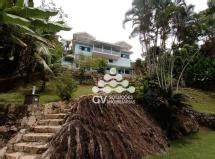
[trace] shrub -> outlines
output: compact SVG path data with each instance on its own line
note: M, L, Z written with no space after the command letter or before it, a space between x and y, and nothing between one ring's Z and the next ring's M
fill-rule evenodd
M164 90L160 88L155 80L145 79L146 80L142 81L142 86L139 85L135 95L138 102L142 104L148 113L149 112L157 121L166 132L168 137L172 138L178 135L177 134L177 133L180 128L178 124L178 117L179 111L180 113L183 108L190 106L186 103L186 96L180 93L176 93L170 88L166 90Z
M195 62L190 65L187 70L185 77L186 83L190 86L191 86L199 88L206 89L210 88L213 89L215 77L215 58L210 57L206 57L202 55L200 55L196 58Z
M57 93L62 100L67 100L71 99L73 93L76 91L78 83L70 76L66 75L61 76L63 77L58 77L55 84Z

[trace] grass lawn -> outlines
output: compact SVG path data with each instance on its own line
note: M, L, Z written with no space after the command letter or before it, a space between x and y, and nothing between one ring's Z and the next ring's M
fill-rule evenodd
M172 142L168 153L164 155L160 156L146 157L146 159L214 159L215 157L215 131L211 131L203 128L201 128L199 132L199 133L182 138L184 139L177 140Z
M24 100L24 96L26 93L30 93L32 88L28 87L24 88L23 87L16 90L5 93L0 93L0 104L10 103L15 104L23 104ZM40 103L42 104L50 102L59 101L60 99L56 93L56 92L54 88L52 83L47 83L46 90L42 93L40 95ZM89 94L91 93L91 90L92 86L84 85L79 85L76 91L73 95L76 97Z
M73 96L76 97L77 97L81 96L86 95L94 93L92 91L92 87L94 86L88 85L79 85L76 92L74 92Z
M199 111L204 112L215 113L215 92L209 92L197 90L196 89L186 88L187 89L182 89L182 92L189 96L190 98L190 103L193 107L195 109Z
M167 154L159 156L146 157L146 159L215 159L215 131L212 131L204 128L200 128L200 131L196 134L191 135L179 140L173 141L172 141L170 145L171 145ZM187 89L182 89L181 91L190 97L190 103L193 107L195 109L199 111L206 112L215 113L215 93L202 91L189 88L185 88Z

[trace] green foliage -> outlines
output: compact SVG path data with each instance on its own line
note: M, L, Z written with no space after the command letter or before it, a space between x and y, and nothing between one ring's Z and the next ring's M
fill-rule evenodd
M93 61L93 67L91 67L99 72L97 73L101 73L104 74L107 66L107 61L105 59L99 58L94 58Z
M199 22L201 28L200 32L202 36L210 39L214 38L215 32L214 28L215 22L214 14L215 12L215 6L212 7L207 9L203 11L202 11L198 14Z
M215 101L215 92L199 90L191 88L184 88L180 90L180 91L185 94L189 97L189 102L195 110L202 112L211 113L215 113L215 109L214 105Z
M74 79L73 80L71 76L67 75L63 75L62 77L58 77L56 80L56 84L55 82L57 93L62 100L67 100L71 99L72 95L76 90L77 88L77 84L78 84Z
M146 157L142 158L143 159L214 159L215 145L214 141L215 139L215 132L211 130L208 130L204 128L201 128L199 132L200 133L190 135L174 141L171 141L170 144L171 145L168 152L162 155Z
M135 86L136 90L135 91L135 98L137 102L141 104L144 108L146 110L156 119L161 126L166 132L168 136L168 137L173 138L177 137L178 129L179 131L180 127L178 123L178 114L183 108L188 107L189 107L189 104L187 104L187 97L182 93L175 93L171 87L166 90L167 89L161 89L155 77L154 79L151 78L145 78L141 80L139 80Z
M25 86L27 87L21 87L19 88L6 93L0 93L0 104L23 104L24 100L24 95L32 91L32 85L36 85L37 86L39 84L33 83L34 84L30 83L32 84ZM56 87L55 85L56 81L49 81L48 83L47 81L47 86L45 90L45 91L40 94L40 102L41 104L45 104L51 102L59 101L60 99L60 98L56 93L56 92L59 93L56 91ZM79 97L83 95L87 95L92 93L92 87L94 86L79 85L73 95L75 97ZM40 86L36 87L38 88Z
M82 74L87 70L91 69L90 68L94 70L96 70L100 73L104 73L107 66L107 62L106 60L101 58L93 57L80 56L78 63L79 63L80 67L80 72L82 72Z
M194 61L188 68L185 76L186 78L186 83L191 86L204 89L214 89L215 73L215 58L206 57L202 55L200 55L196 57Z
M56 15L57 13L57 12L45 10L40 9L31 7L27 7L13 6L15 7L5 9L6 12L10 14L15 15L26 18L28 19L29 17L32 18L41 18L47 20L51 17Z
M137 59L133 64L133 66L134 74L139 75L144 75L146 72L146 65L145 61L141 60L142 59Z
M174 55L175 60L174 61L174 67L173 74L175 79L176 77L176 79L180 76L180 72L181 72L185 64L190 60L195 61L196 58L191 59L191 57L195 55L195 54L200 52L199 51L198 45L192 45L186 44L182 46L181 49L177 50L175 50ZM185 72L186 74L186 71Z
M139 79L136 79L135 84L135 99L140 103L144 104L144 102L143 98L147 91L151 88L156 88L158 86L158 82L157 84L156 80L151 79L146 77L144 79L143 77Z
M62 50L62 46L60 46L57 40L56 33L62 30L71 30L62 22L54 22L50 21L51 17L56 15L59 12L35 8L33 6L33 2L34 1L30 0L28 6L24 5L24 0L20 0L15 3L11 1L1 1L0 4L1 11L0 12L0 33L1 37L0 42L1 47L0 50L0 63L3 63L0 66L0 71L7 67L12 69L11 70L5 71L2 77L6 76L10 77L17 76L27 76L29 82L30 75L39 72L44 74L41 77L45 82L50 75L54 75L52 69L57 67L54 65L61 63L59 54Z

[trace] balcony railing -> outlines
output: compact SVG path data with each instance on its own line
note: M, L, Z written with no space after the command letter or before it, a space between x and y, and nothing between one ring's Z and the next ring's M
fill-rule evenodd
M111 54L120 55L120 51L117 51L106 49L94 47L93 51L96 52L106 53Z
M105 49L94 47L93 52L94 55L102 57L109 59L111 59L116 60L120 58L120 54L119 53L121 52L116 52L112 50Z
M93 51L102 52L103 52L103 49L101 48L94 47Z

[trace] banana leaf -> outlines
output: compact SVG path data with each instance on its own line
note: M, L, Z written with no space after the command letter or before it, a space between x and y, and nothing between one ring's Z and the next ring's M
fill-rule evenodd
M17 24L25 26L30 26L31 23L28 19L20 17L21 16L18 16L6 13L3 13L2 15L2 19L1 17L0 22L3 21L1 22L5 24L9 24L16 25Z
M33 18L31 18L32 22L32 27L36 30L37 30L42 33L44 32L49 33L54 33L58 32L62 30L66 31L70 31L71 29L71 28L63 24L62 24L55 22L48 22L43 19Z
M37 53L34 54L36 60L38 63L46 73L53 74L53 72L44 59Z
M47 39L43 38L43 37L36 34L27 33L23 34L31 37L38 41L39 41L49 46L53 47Z
M13 42L18 45L22 47L27 47L27 44L21 40L21 39L13 35L11 35L11 38L12 42Z
M22 32L27 33L31 33L36 34L33 30L27 27L22 25L16 24L16 28L19 29L20 33Z
M48 20L49 18L58 14L58 12L51 11L37 8L29 7L23 7L16 6L9 8L5 9L5 12L19 16L27 18L39 18Z

